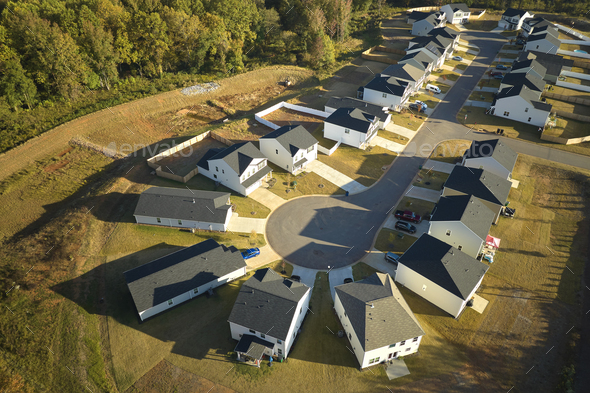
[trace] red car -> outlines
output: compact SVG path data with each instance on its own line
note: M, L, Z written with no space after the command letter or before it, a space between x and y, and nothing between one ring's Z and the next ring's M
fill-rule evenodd
M408 210L404 211L400 210L398 210L394 213L395 218L415 223L420 223L422 220L421 216L416 214L413 212Z
M490 72L490 76L493 77L499 76L503 76L503 73L499 72Z

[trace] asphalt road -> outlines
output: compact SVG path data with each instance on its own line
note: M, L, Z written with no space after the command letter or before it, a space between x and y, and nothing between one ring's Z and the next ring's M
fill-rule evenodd
M266 236L272 248L287 261L295 265L320 270L343 267L354 263L363 257L370 249L375 235L395 204L410 185L420 166L424 164L433 149L439 142L449 139L492 139L497 137L490 134L479 134L464 127L456 121L456 115L504 43L505 38L495 33L477 32L462 33L462 38L479 47L480 53L446 95L447 100L441 102L400 156L394 161L381 180L364 192L346 197L313 196L295 199L282 205L269 216L266 228ZM503 138L506 143L517 152L590 170L590 161L588 157L513 139Z

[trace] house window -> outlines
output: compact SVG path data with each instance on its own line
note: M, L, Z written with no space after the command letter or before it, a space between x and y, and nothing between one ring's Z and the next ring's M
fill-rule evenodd
M198 288L194 288L196 289L193 289L193 293L196 294L198 293Z
M396 343L392 344L388 347L391 348L395 347L396 344L394 344Z
M282 349L278 348L277 350L279 355L282 355Z
M219 171L217 166L216 169L217 173Z
M406 352L411 350L411 348L407 348L406 351Z
M275 149L275 153L278 154L279 154L278 149Z
M348 134L350 133L350 130L346 128L345 129L345 133Z
M463 246L461 245L459 245L458 248L458 250L462 250Z
M279 339L277 339L277 343L280 344L282 344L282 341Z
M307 153L309 153L313 151L314 150L314 146L312 146L307 149Z
M178 221L178 225L182 225L182 220L179 219Z
M217 175L215 174L214 173L214 178L217 179Z
M168 300L168 304L169 306L173 305L174 301L173 303L173 300Z
M539 45L538 46L537 44L536 49L539 49Z
M530 116L528 119L529 123L530 122L532 118Z
M239 334L239 338L241 338L243 335L244 334Z
M349 340L351 340L351 333L349 333Z
M257 171L260 170L265 167L266 163L266 161L263 161L259 163L257 167Z
M253 334L257 333L256 332L255 330L251 329L249 329L249 332Z
M157 223L161 223L161 219L159 218L157 218Z
M404 341L400 342L400 346L401 346L405 345L405 341L406 343L405 339Z
M242 183L245 179L245 175L242 175L241 178Z
M300 310L300 315L302 312L302 307Z
M424 292L427 288L426 284L425 286L424 284L422 288L423 290Z
M222 168L222 174L224 174L224 170Z
M529 108L525 108L525 112L528 112Z
M446 233L447 236L450 236L451 234L451 230L447 230Z
M509 112L505 111L504 114L504 116L509 116Z
M382 96L383 98L387 98L387 93L383 93Z
M413 342L417 342L418 341L418 337L415 337L413 340Z
M347 314L345 310L344 315L346 318L347 316Z
M262 334L261 332L260 337L264 339L265 338L265 334Z

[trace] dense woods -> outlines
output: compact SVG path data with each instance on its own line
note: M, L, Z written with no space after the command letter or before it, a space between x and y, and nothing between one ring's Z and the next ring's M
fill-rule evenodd
M355 30L376 28L375 18L384 8L422 6L445 4L437 0L266 0L32 0L0 1L0 153L62 122L87 113L149 94L182 86L194 81L242 72L263 64L296 64L329 71L338 57L338 46ZM584 16L590 1L484 0L479 3L467 0L470 6L503 9L509 6ZM355 24L354 16L372 14Z

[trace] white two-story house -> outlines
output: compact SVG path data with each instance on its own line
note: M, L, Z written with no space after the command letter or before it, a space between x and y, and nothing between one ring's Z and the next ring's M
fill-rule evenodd
M330 114L340 108L356 108L373 115L380 119L378 125L379 129L384 129L390 123L392 115L389 112L388 108L383 106L373 104L356 98L348 97L340 97L332 96L325 105L324 111Z
M468 6L464 3L453 3L451 4L447 4L441 7L441 12L444 12L447 18L447 22L453 24L464 24L469 22L471 12Z
M492 103L490 110L490 114L533 125L541 128L545 127L553 106L541 100L541 92L528 88L525 83L505 88L500 91Z
M250 142L242 142L223 149L210 149L197 164L198 169L198 173L203 175L241 194L246 196L256 189L261 185L261 181L270 177L272 170L267 164L267 158Z
M492 140L473 141L469 149L465 151L461 164L466 167L482 169L508 180L512 179L512 175L518 156L518 154L508 146L501 139L490 139Z
M530 14L529 12L522 10L512 8L508 8L502 15L500 20L497 26L506 30L518 30L522 28L523 22L527 19L534 17L534 14Z
M379 118L374 115L363 111L357 108L349 108L343 107L334 111L329 117L324 120L324 137L331 140L338 141L347 145L363 149L367 147L369 143L377 134L379 122Z
M294 174L305 169L308 163L314 161L317 157L317 148L318 142L302 125L287 125L269 133L259 139L260 151L274 164Z
M256 271L242 286L233 307L228 319L232 338L238 342L235 351L238 356L238 360L260 367L260 362L263 356L276 356L280 359L287 358L309 308L311 289L305 284L286 279L276 273L271 269L266 268Z
M399 112L406 103L413 90L409 82L407 81L386 75L377 74L360 92L361 96L356 98L364 99L362 100L385 107Z
M417 20L412 23L412 35L423 36L427 35L432 29L443 27L446 25L446 19L444 13L434 12L435 13L426 14L424 17Z
M394 359L412 354L417 352L422 338L425 333L391 278L388 274L375 273L361 281L335 286L334 308L342 325L347 338L361 369Z
M427 78L426 72L423 68L407 63L396 64L388 66L381 74L383 76L388 76L396 78L398 80L407 81L413 93L419 91L422 87Z

